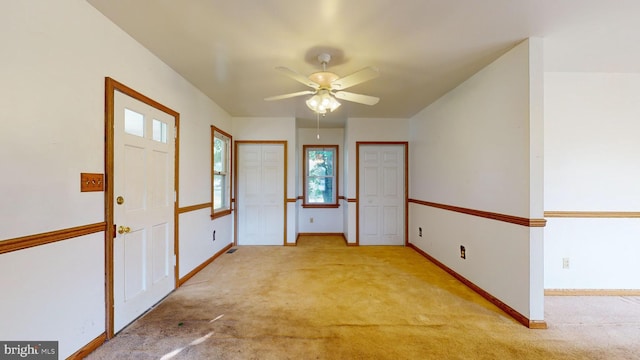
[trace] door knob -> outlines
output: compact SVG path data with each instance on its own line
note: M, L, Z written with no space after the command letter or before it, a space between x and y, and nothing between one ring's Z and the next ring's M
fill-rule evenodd
M119 226L118 231L119 234L129 233L131 229L129 228L131 227Z

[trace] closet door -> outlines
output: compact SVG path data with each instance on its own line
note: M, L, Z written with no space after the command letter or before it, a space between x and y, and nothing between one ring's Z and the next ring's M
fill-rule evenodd
M359 245L404 245L405 204L404 173L405 175L404 145L360 145L359 152L359 191L358 195L359 211Z
M238 245L284 245L285 212L285 195L284 144L243 143L238 145L237 157L238 173L236 208L238 220L237 239Z

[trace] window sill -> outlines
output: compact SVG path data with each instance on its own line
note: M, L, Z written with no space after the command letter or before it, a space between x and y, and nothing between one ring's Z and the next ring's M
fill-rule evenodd
M304 208L339 208L340 206L341 205L337 203L335 204L307 204L303 203L302 206Z
M212 216L211 214L211 219L215 219L218 218L223 217L232 213L232 210L230 209L226 209L228 210L222 210L215 212Z

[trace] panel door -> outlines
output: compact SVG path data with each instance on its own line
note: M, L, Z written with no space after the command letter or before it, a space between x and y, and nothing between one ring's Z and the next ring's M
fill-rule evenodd
M285 196L284 191L284 146L280 144L239 144L237 157L238 165L238 192L237 199L238 233L238 245L284 245L284 226L285 222L284 211Z
M116 226L116 237L113 242L114 286L114 331L118 331L142 314L175 288L174 268L174 181L175 153L174 141L175 121L174 117L117 91L114 100L114 222Z
M359 207L359 245L404 245L405 201L404 176L405 172L404 145L360 145L359 156L359 191L358 195Z

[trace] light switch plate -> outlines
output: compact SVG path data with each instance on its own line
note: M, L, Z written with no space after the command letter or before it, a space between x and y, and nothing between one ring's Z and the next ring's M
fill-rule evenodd
M81 192L89 192L104 191L104 174L92 173L80 173L81 188Z

